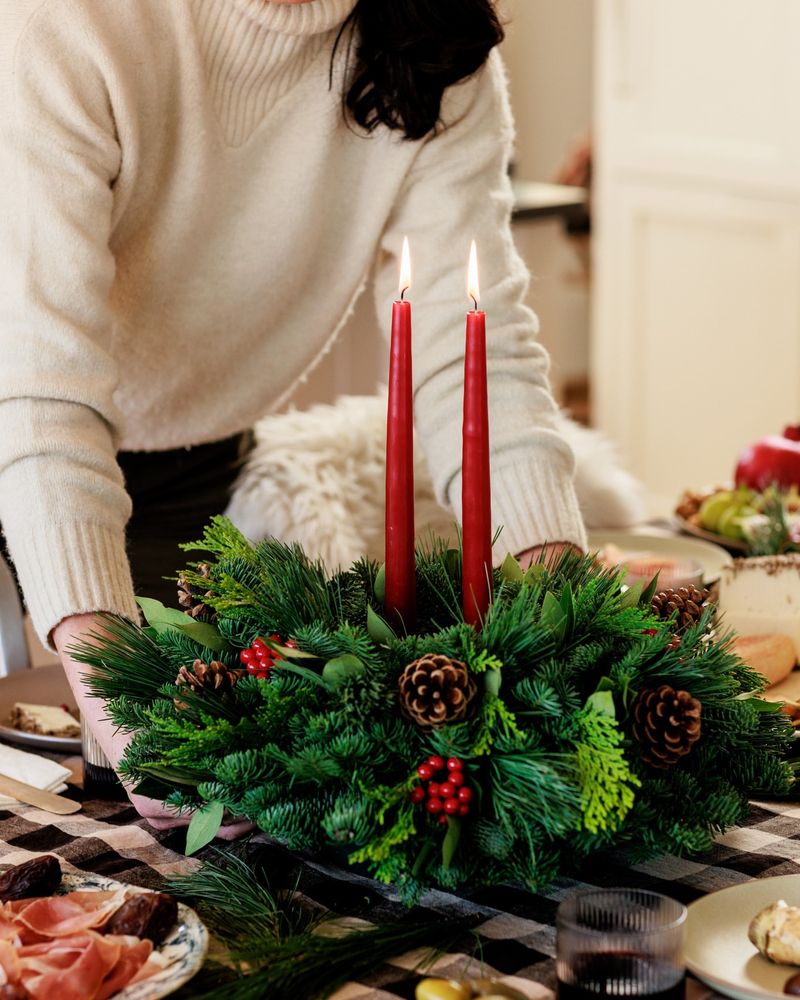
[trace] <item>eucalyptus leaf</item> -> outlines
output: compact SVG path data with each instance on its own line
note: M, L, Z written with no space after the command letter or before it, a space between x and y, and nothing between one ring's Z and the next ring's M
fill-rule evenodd
M365 671L365 666L359 658L351 654L344 654L327 661L322 672L322 679L331 687L337 687L349 680L363 675Z
M509 552L506 555L500 568L500 574L501 578L510 582L522 582L524 578L524 574L521 566L517 559Z
M542 606L541 616L540 620L542 625L550 630L553 634L554 639L559 642L563 639L566 632L566 626L567 622L565 613L558 599L552 592L548 591L545 595Z
M199 784L201 779L197 777L190 771L166 765L162 765L155 763L145 763L140 765L138 769L158 780L170 784L175 784L195 787Z
M455 577L459 575L461 566L462 557L459 549L450 548L445 552L444 559L445 567L448 573L451 577Z
M149 626L170 624L179 627L189 620L186 614L176 609L166 607L163 603L153 598L141 597L136 597L136 601L142 610Z
M330 687L322 677L314 671L300 665L291 663L284 660L277 660L273 662L272 670L278 669L294 674L326 690L330 690Z
M599 715L615 718L616 712L612 692L608 690L598 690L587 699L586 706Z
M448 828L442 846L442 864L445 869L449 869L459 845L461 834L461 822L459 818L448 815L448 820L447 824Z
M396 639L396 634L389 624L375 612L371 605L367 605L367 631L371 639L380 645L388 645L390 641Z
M381 603L383 603L385 596L386 570L385 564L382 564L375 577L373 589L375 598Z
M186 841L186 855L190 856L212 841L220 829L224 812L224 807L222 803L217 801L212 801L195 811L188 827Z
M495 695L495 697L499 696L501 684L501 670L490 669L484 675L484 688L487 694Z
M639 603L641 606L649 609L658 587L659 571L655 575L642 592Z
M561 608L564 614L564 621L563 634L566 635L570 633L574 627L575 617L575 603L574 596L571 584L568 581L562 592L560 603Z
M542 563L532 563L524 575L524 581L528 583L535 583L542 579L546 573L546 566Z
M283 645L262 636L262 641L272 650L278 654L282 659L291 661L298 660L312 660L317 661L323 658L312 653L292 647Z
M187 619L185 624L176 626L188 636L202 645L216 652L224 652L230 648L229 644L224 640L215 626L208 622L203 622Z
M627 587L620 601L620 606L626 608L631 608L639 605L643 589L643 582L639 580Z

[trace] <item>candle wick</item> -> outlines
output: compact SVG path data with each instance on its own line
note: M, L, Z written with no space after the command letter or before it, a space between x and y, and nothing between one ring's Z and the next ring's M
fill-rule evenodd
M478 304L477 299L472 294L471 297L474 304L474 311L478 312Z
M405 292L408 290L409 286L406 286L401 289L400 296L400 301L404 301Z

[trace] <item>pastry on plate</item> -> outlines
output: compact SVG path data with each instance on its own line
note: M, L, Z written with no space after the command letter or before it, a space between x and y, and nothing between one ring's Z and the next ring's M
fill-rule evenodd
M13 705L10 717L12 727L25 732L41 735L66 738L75 738L80 736L81 732L80 723L67 711L62 707L18 702Z
M776 963L795 965L800 965L800 909L787 903L783 900L778 900L761 910L751 921L748 931L749 939L765 957Z

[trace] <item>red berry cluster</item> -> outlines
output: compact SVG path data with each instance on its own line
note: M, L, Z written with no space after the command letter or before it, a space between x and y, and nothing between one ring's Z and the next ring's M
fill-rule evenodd
M465 785L464 762L457 758L450 758L446 761L440 756L432 756L417 768L417 773L425 784L415 786L410 793L410 800L416 804L425 803L426 810L433 815L438 816L440 824L446 824L448 816L466 817L470 811L469 805L473 798L473 791Z
M251 674L260 679L266 679L274 663L282 659L262 638L258 637L254 641L251 646L240 651L240 660ZM296 643L288 639L284 644L278 634L272 634L269 639L274 643L280 644L296 649Z

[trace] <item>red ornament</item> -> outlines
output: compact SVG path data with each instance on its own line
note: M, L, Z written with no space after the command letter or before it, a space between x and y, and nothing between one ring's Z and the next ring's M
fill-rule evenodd
M441 793L440 785L432 781L428 784L428 795L432 797L439 797Z
M429 798L426 804L427 811L433 814L437 814L441 813L444 807L440 798Z
M473 798L473 793L471 789L467 787L462 787L458 789L457 797L459 802L464 803L469 803Z
M441 756L432 756L427 761L428 765L436 771L441 770L445 767L445 762Z
M469 808L467 804L463 804L459 806L459 816L466 817L469 813Z
M450 781L446 781L439 786L439 793L443 799L451 798L455 795L456 791L454 783Z
M427 764L421 764L417 769L417 773L421 779L426 781L431 779L434 773L433 769Z
M800 426L786 426L782 435L770 435L760 439L744 450L740 456L735 472L735 481L737 486L744 485L752 489L761 491L774 484L785 489L800 483Z
M447 824L448 820L447 816L443 813L439 815L438 821L440 825L444 825Z
M460 759L451 757L447 761L447 769L450 771L459 771L463 770L464 764Z
M451 815L458 813L460 806L459 801L455 798L448 798L444 803L444 812Z
M448 779L449 783L456 787L459 787L463 785L465 780L463 772L455 770L450 772Z
M426 798L425 791L422 786L415 786L411 791L409 797L412 802L416 804L420 803Z

